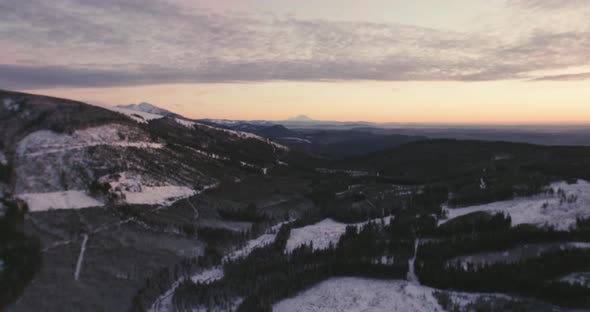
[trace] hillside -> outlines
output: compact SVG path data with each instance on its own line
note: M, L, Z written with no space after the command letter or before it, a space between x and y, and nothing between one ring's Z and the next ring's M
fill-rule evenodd
M111 110L74 101L6 91L0 93L0 133L0 179L1 208L3 215L12 215L14 206L27 216L17 232L24 231L26 236L39 240L42 263L34 285L22 294L23 299L10 310L27 311L32 309L55 310L67 302L78 309L101 306L109 311L130 305L134 293L145 283L145 278L203 253L207 242L215 241L220 252L234 245L255 220L240 216L247 205L287 199L294 208L286 207L294 216L308 208L309 203L295 186L303 187L302 180L283 176L313 162L313 158L291 151L286 147L251 133L229 130L174 117L116 109ZM232 200L223 194L225 188L244 183L253 190L241 199ZM110 300L86 297L84 289L89 287L98 293L113 291ZM260 214L259 223L269 222L278 216ZM0 247L0 258L6 259L11 251ZM53 299L49 302L36 296L48 292ZM210 197L203 193L220 186L217 194ZM283 185L292 185L280 194L273 192ZM13 301L15 297L2 298L2 304ZM136 263L137 257L146 259L142 264ZM78 255L81 243L86 249ZM117 292L127 294L117 298Z

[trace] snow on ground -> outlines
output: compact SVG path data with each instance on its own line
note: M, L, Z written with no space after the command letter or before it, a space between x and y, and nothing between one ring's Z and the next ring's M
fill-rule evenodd
M315 171L320 173L331 174L346 174L353 177L359 177L368 176L371 174L367 171L355 170L335 169L321 168L316 168Z
M74 278L77 282L79 279L79 277L81 270L83 262L87 244L88 240L88 236L86 233L83 238L79 255L77 262L75 271L74 276Z
M325 219L318 223L300 228L292 229L290 237L286 245L287 252L291 252L298 247L305 244L313 243L313 248L319 250L329 248L330 243L335 246L338 242L340 238L345 232L347 224L337 222L331 219Z
M511 217L513 226L521 224L531 224L540 226L545 225L550 225L560 230L567 230L576 225L576 218L586 218L590 217L590 182L579 180L574 184L568 184L564 182L554 183L550 186L554 193L552 196L546 194L529 197L523 197L510 200L461 208L447 208L448 215L448 219L440 221L440 225L451 219L477 211L485 211L494 213L501 212L508 213ZM559 196L559 190L563 190L565 196ZM566 200L569 198L573 200Z
M104 185L108 184L110 192L128 204L139 204L168 206L177 201L199 193L195 190L185 186L166 185L162 182L143 179L140 175L129 172L122 172L122 173L103 176L98 181ZM85 191L79 190L39 193L22 193L17 196L24 200L28 204L30 211L45 211L51 209L75 209L104 206L103 202L89 196ZM203 191L209 188L217 186L216 184L203 187Z
M158 115L165 116L173 114L171 112L154 105L149 103L143 102L142 102L138 104L118 105L115 107L120 108L121 108L130 110L143 112Z
M283 137L280 139L287 140L303 143L312 143L311 141L306 139L295 137Z
M410 283L415 284L420 284L419 280L416 274L415 273L415 261L420 243L420 239L415 239L414 248L414 254L412 258L408 261L409 267L409 269L407 275L407 279Z
M223 262L240 258L247 257L254 249L266 246L274 242L276 234L264 234L250 241L248 241L244 247L232 252L224 257ZM172 298L175 291L185 278L181 278L173 284L171 288L164 294L158 298L154 304L150 307L149 312L167 312L172 311ZM217 266L192 276L189 278L195 283L209 283L223 278L224 274L222 267Z
M224 262L240 258L247 257L254 249L266 246L274 242L276 234L271 233L267 233L247 242L245 246L226 255L223 260ZM172 302L171 302L175 289L184 281L183 277L173 284L171 288L163 295L158 298L148 311L151 312L167 312L172 311ZM204 271L190 277L193 282L208 283L223 278L224 274L222 267L217 266ZM273 226L270 230L270 232L276 232L284 224L291 222L292 221L285 221Z
M4 108L10 111L15 111L19 109L20 105L13 100L14 99L8 98L4 98L3 101Z
M106 175L99 178L98 182L102 187L106 187L113 198L132 204L137 204L168 205L176 201L193 195L198 192L185 186L179 186L169 185L161 181L132 172L121 172L114 174Z
M331 243L335 246L338 242L340 238L345 232L347 226L352 225L350 224L340 223L328 218L321 221L321 222L300 228L292 229L291 234L286 246L286 251L290 253L291 252L298 247L305 244L313 243L313 249L318 250L327 249ZM351 224L361 227L369 222L362 222L364 223ZM390 221L391 217L386 217L385 221L387 225ZM382 219L375 219L374 221L378 222Z
M207 270L206 270L190 277L191 281L195 283L204 283L206 284L223 278L224 274L222 267L217 266Z
M68 150L76 150L94 146L104 145L124 147L151 148L163 148L162 144L149 141L148 136L135 128L117 124L110 124L101 126L77 130L72 135L62 134L47 130L36 131L28 135L19 142L17 148L17 154L22 157L28 156L31 157L40 156L53 153L61 153Z
M162 205L166 206L171 204L178 200L197 194L197 192L189 187L168 185L169 186L143 186L140 192L126 191L121 192L125 195L125 201L130 204Z
M525 244L508 250L493 252L480 253L462 256L454 258L448 261L448 263L460 263L465 270L468 264L483 265L500 262L511 263L528 259L541 257L541 255L545 253L556 252L562 250L578 248L581 249L590 249L590 243L584 242L570 242L566 243L553 243L531 244Z
M415 284L401 280L377 280L365 278L347 277L328 279L291 298L280 301L273 306L273 311L278 312L331 312L336 311L359 312L425 312L444 311L433 294L437 289ZM463 308L481 298L491 299L493 298L514 299L504 294L492 293L475 293L447 292L455 305Z
M181 279L176 281L168 291L157 299L147 311L150 312L169 312L173 311L172 300L175 291L185 279ZM195 283L203 283L207 284L220 279L223 278L224 274L223 269L218 266L208 269L190 277L190 279Z
M177 118L175 118L175 121L180 124L190 129L193 129L195 125L195 122L183 119Z
M254 249L266 246L272 244L276 238L276 234L263 234L255 239L248 241L245 246L237 250L232 252L225 257L224 256L224 261L235 260L235 259L247 257Z
M564 282L570 284L579 284L583 285L587 287L590 287L590 272L575 272L577 273L572 273L565 276L559 279L559 281Z
M270 145L275 148L287 151L290 149L285 146L272 141L252 133L227 129L212 126L200 123L193 123L197 126L224 132L231 135L235 136L241 139L253 139L264 142Z
M113 106L105 106L105 108L109 109L109 110L123 114L140 123L146 123L151 120L163 118L165 116L156 114L125 108Z
M25 201L28 205L30 212L44 211L52 209L78 209L92 207L99 207L104 205L103 203L89 196L83 191L69 190L71 191L42 193L27 193L19 194L18 197Z
M390 312L394 311L405 312L444 311L433 295L433 289L404 281L394 280L388 281L349 277L351 278L331 278L301 293L295 297L281 301L273 306L273 311L280 312L327 312L338 311L359 312L363 311L382 312Z
M177 145L192 151L202 156L216 160L230 160L230 158L229 157L214 153L207 152L202 150L196 149L189 146L181 145Z

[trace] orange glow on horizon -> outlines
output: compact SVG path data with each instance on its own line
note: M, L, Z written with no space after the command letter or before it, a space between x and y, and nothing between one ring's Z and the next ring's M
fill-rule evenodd
M304 114L318 120L418 123L463 124L590 124L590 89L585 81L573 82L536 82L514 81L476 82L391 82L358 81L354 82L275 82L240 84L177 84L112 88L27 90L30 92L68 98L105 105L112 105L147 102L191 118L203 118L253 120L283 120L297 115Z

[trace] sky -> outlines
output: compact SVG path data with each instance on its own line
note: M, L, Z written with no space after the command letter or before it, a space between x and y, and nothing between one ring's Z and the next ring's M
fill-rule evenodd
M304 114L323 120L393 122L514 124L541 123L590 123L590 18L590 5L584 0L210 0L0 0L0 89L18 90L80 100L95 104L110 105L148 102L193 118L257 119L278 120Z

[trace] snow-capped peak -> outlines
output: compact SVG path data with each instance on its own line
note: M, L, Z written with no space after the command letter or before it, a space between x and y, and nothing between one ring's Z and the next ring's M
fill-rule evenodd
M135 111L148 113L157 115L173 117L179 117L179 115L168 110L164 109L152 104L145 102L143 102L138 104L118 105L116 107Z
M311 118L306 115L298 115L298 116L288 119L287 120L287 121L296 122L311 122L315 121L315 120Z

